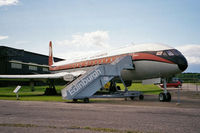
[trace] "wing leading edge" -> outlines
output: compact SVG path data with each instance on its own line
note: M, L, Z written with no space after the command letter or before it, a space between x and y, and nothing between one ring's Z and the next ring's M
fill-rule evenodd
M70 81L74 79L74 78L79 76L80 75L84 74L87 71L76 71L74 72L62 72L51 74L43 74L27 75L0 75L0 80L18 80L16 81L25 80L32 80L30 79L37 80L53 79L62 79L66 81Z

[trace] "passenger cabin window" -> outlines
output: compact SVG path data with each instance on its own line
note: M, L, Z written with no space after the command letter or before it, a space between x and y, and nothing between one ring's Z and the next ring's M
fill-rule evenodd
M108 60L106 57L106 62L107 64Z

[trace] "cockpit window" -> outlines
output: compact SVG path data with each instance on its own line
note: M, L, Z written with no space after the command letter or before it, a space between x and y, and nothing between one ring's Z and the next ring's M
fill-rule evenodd
M170 50L176 55L178 56L183 54L180 53L182 52L177 51L179 50L174 49Z
M171 52L173 51L168 50L166 51L169 56L173 56L175 55Z
M157 55L162 55L164 53L162 51L158 51L156 54Z
M182 53L175 49L169 49L171 50L157 51L156 54L158 56L177 56L182 55Z
M164 50L163 52L163 56L168 56L166 52Z

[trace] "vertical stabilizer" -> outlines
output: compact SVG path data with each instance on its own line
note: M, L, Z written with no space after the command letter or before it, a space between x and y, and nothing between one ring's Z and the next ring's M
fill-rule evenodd
M52 46L52 42L50 40L49 47L49 66L53 65L54 62L53 57Z

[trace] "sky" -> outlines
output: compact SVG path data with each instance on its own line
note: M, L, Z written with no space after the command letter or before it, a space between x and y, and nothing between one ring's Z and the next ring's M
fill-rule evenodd
M181 51L186 57L189 63L189 66L186 72L200 72L200 0L0 0L0 45L23 49L27 51L35 52L48 55L48 46L50 39L53 43L53 48L54 56L69 59L75 56L81 56L91 54L97 51L113 48L121 47L132 44L149 43L160 43L169 45Z

